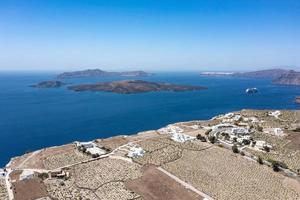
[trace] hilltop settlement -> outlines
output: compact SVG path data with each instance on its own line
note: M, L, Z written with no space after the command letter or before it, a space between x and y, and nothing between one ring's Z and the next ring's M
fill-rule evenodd
M300 199L300 111L276 110L243 110L217 116L209 120L197 120L172 124L157 130L148 131L129 136L125 135L85 142L79 141L61 146L47 148L28 153L12 159L0 172L0 200L29 200L33 199L44 200L80 200L84 199L95 200L149 200L156 199L189 200L218 199L222 200L237 199L258 200L256 199L289 200Z

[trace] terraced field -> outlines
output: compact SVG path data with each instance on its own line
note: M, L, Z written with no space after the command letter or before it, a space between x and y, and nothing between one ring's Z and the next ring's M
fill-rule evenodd
M223 200L232 199L247 199L251 200L262 199L277 199L286 200L299 199L300 197L299 193L290 188L286 187L283 183L285 177L272 171L273 170L265 166L258 165L256 162L250 161L239 155L234 154L228 150L218 147L214 147L200 152L195 151L183 150L183 157L171 163L168 163L163 166L166 170L174 174L183 180L192 184L193 186L217 199Z

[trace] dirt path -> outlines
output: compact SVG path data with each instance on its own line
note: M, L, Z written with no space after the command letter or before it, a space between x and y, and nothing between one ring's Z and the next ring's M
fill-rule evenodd
M19 166L15 168L19 169L17 168L21 169L26 162L40 152L42 151L40 150L36 150L38 151L35 151L23 161L18 165Z
M196 189L196 188L189 184L183 181L174 175L172 174L160 167L158 167L158 171L159 170L177 182L182 185L186 188L191 190L201 196L204 197L205 200L213 200L213 198L202 192Z

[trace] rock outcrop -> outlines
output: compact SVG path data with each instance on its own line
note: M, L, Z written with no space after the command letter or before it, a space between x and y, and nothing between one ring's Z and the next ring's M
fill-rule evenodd
M277 84L286 85L300 85L300 72L297 72L292 70L287 73L283 74L279 77L273 80L273 83Z

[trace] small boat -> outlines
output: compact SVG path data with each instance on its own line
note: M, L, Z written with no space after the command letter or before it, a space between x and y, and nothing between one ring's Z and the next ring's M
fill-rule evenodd
M256 88L247 88L245 92L248 94L251 94L258 93L258 89Z

